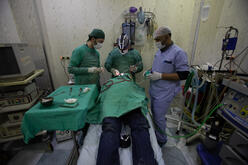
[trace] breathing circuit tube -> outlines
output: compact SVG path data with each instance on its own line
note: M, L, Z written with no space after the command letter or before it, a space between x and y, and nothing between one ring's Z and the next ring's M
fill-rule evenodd
M192 136L196 134L206 122L217 109L224 105L225 104L220 104L218 105L210 111L210 112L204 120L197 128L195 131L189 134L182 136L172 136L168 134L164 131L159 128L154 121L154 119L153 122L155 124L156 128L159 132L168 136L169 137L175 138L176 139L183 138L187 138ZM149 110L149 113L152 119L153 119L150 112Z
M199 126L201 125L197 122L196 122L194 118L195 118L196 106L197 106L198 96L198 91L200 87L199 82L198 74L196 70L192 68L191 67L191 71L194 72L194 75L191 83L192 87L191 97L192 99L192 94L194 91L195 88L195 95L193 108L191 116L191 119L194 124L198 126Z

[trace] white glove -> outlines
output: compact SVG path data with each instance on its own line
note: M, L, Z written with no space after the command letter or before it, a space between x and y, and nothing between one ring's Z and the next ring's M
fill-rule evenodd
M135 65L131 65L129 68L129 71L135 73L137 71L137 67Z
M157 72L153 71L155 72L152 72L152 74L148 75L147 78L153 80L153 81L158 80L162 78L162 73Z
M99 67L101 68L97 68L99 69L99 73L100 73L104 72L104 68L103 67Z
M114 76L119 76L120 74L120 72L116 69L112 68L111 71L112 72Z
M88 68L88 73L95 73L100 72L97 70L100 70L96 67L92 67Z

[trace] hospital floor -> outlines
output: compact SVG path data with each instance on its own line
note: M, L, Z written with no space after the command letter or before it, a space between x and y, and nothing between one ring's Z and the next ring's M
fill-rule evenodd
M182 138L178 139L170 137L168 137L168 140L165 147L163 148L162 149L163 156L165 163L165 165L200 165L201 163L200 157L199 157L196 149L197 145L201 142L197 139L188 145L186 145L186 139ZM173 108L182 109L182 105L184 104L182 95L178 94L174 99L171 104L170 109L167 113L167 115L171 115L173 117L178 119L179 118L179 114L173 114L172 111ZM179 136L176 134L177 128L177 122L167 119L167 127L166 132L171 135L174 136ZM186 132L182 132L181 130L180 135L184 135L189 133ZM181 112L182 110L178 111Z
M37 144L32 146L26 145L22 146L22 149L15 155L13 157L8 163L8 165L20 165L20 161L24 165L67 165L73 145L73 140L68 140L64 142L58 143L56 142L55 137L52 142L54 149L53 153L44 151L44 144ZM201 164L196 149L197 144L200 144L197 141L189 146L185 146L185 140L181 139L181 140L170 138L168 138L168 141L165 147L162 148L163 157L166 165L197 165ZM171 134L171 135L175 135L176 129L176 124L168 121L168 127L167 132ZM13 143L9 145L15 146L13 147L18 146L18 141L17 144ZM71 164L77 164L75 162Z
M53 152L47 150L47 146L43 143L41 143L26 145L20 141L10 144L15 150L19 150L8 163L8 165L21 165L19 164L26 165L66 165L70 159L71 154L73 150L73 141L69 140L59 143L56 142L55 138L54 138L51 143L53 147ZM76 163L77 162L73 163L76 164Z
M169 137L166 145L162 148L163 158L165 162L165 165L200 165L201 163L200 159L196 150L197 145L201 142L196 140L197 141L192 142L192 144L188 145L186 145L186 140L184 139L176 139ZM168 123L167 121L167 133L168 133L173 136L178 136L175 134L176 132L177 125L169 121Z

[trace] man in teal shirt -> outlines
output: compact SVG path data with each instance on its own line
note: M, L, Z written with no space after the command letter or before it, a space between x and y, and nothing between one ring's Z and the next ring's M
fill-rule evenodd
M131 73L134 79L134 75L137 73L142 71L143 70L143 66L142 59L139 52L136 50L130 47L128 36L124 34L122 34L118 39L117 44L118 42L118 48L115 48L110 52L108 57L105 63L105 68L115 76L117 76L121 73Z
M86 44L84 44L78 47L73 50L70 62L68 68L68 72L72 74L74 74L75 80L75 84L79 85L88 84L96 84L100 88L99 79L100 78L99 73L103 71L103 68L100 67L100 55L98 51L95 49L99 49L101 48L105 38L105 35L103 31L99 29L93 29L93 31L89 34L89 38Z
M103 72L104 70L100 65L100 56L99 52L95 49L100 49L102 46L105 38L105 34L102 30L98 29L93 29L91 33L87 36L89 36L88 41L84 44L78 47L73 50L72 54L68 68L68 72L72 74L74 74L75 82L76 85L92 84L96 84L98 88L99 90L100 88L100 83L99 81L100 77L99 73ZM83 129L83 136L85 136L87 132L89 126L87 123ZM82 143L82 141L79 142Z

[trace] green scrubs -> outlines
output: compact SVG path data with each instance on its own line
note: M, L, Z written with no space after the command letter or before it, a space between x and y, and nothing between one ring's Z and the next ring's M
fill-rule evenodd
M136 73L140 72L143 70L143 66L142 59L139 52L137 50L133 49L131 49L124 55L121 54L118 48L115 48L110 52L108 57L105 63L105 67L110 73L112 68L116 69L121 73L129 73L129 67L132 65L136 65L137 69Z
M75 83L76 85L95 84L99 87L99 73L88 73L88 68L93 67L100 67L100 57L99 53L96 49L92 48L90 48L85 44L81 46L76 48L72 53L72 55L69 66L68 67L68 72L72 74L74 74L75 79Z

